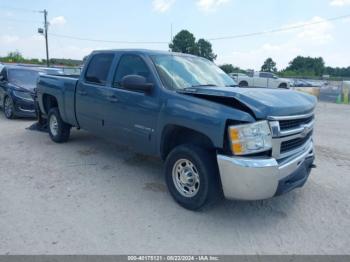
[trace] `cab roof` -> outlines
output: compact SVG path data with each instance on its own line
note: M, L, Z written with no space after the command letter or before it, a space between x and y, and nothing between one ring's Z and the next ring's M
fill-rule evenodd
M97 50L92 52L91 54L104 53L108 52L123 53L130 53L148 55L171 55L190 56L195 57L194 55L176 52L164 51L159 50L141 49L110 49L108 50Z

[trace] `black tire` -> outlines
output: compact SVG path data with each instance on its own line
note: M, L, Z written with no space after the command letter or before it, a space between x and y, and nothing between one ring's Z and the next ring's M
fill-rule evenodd
M285 83L281 83L278 88L285 89L287 89L287 84Z
M3 110L4 114L7 119L13 119L15 118L14 109L14 104L12 98L10 96L6 96L4 100L3 106Z
M197 210L206 205L214 203L217 200L222 196L222 189L219 177L219 173L217 163L214 152L210 152L198 146L186 144L187 145L181 145L172 150L168 156L165 163L165 178L168 189L175 201L185 208L191 210ZM180 171L176 171L173 176L173 171L178 165L179 161L183 160L189 160L195 167L196 174L198 175L199 179L197 190L195 195L191 196L184 196L178 188L180 182L176 182L176 179L180 180Z
M239 87L248 87L248 83L246 81L242 81L239 83Z
M58 108L53 108L49 111L48 118L48 126L49 134L52 140L57 143L63 143L68 141L70 134L71 126L63 121L61 118Z

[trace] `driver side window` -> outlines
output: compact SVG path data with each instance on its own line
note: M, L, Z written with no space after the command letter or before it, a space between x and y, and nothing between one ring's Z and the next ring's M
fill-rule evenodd
M138 75L143 77L146 78L146 82L149 83L153 82L151 78L151 74L149 69L145 63L140 56L134 55L123 55L120 60L117 69L114 79L114 81L113 86L117 88L123 88L121 85L122 80L125 76L132 75Z

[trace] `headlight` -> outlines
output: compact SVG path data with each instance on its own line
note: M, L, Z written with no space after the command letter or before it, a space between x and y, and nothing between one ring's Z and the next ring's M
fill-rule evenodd
M34 101L30 93L26 92L17 91L13 91L14 96L15 96L24 100L30 101Z
M270 129L267 121L261 121L256 123L233 126L229 126L229 136L231 144L231 148L232 152L236 155L243 155L256 153L266 151L272 149L272 138Z

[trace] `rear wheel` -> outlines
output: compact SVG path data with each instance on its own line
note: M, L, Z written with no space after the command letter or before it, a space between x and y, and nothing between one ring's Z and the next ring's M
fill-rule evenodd
M247 87L248 85L249 84L245 81L241 81L239 84L239 87Z
M184 208L192 210L196 210L204 206L213 202L219 198L221 194L218 169L215 154L197 146L191 145L182 145L175 148L167 157L165 165L165 178L169 191L174 199Z
M57 143L62 143L68 141L70 134L70 132L71 126L64 122L61 118L58 108L54 108L49 111L48 118L48 120L49 134L52 140Z
M285 83L281 83L283 84L280 84L278 88L287 89L287 84Z
M11 97L7 96L4 101L3 110L4 110L4 114L7 119L13 119L15 117L14 112L14 105L13 101Z

